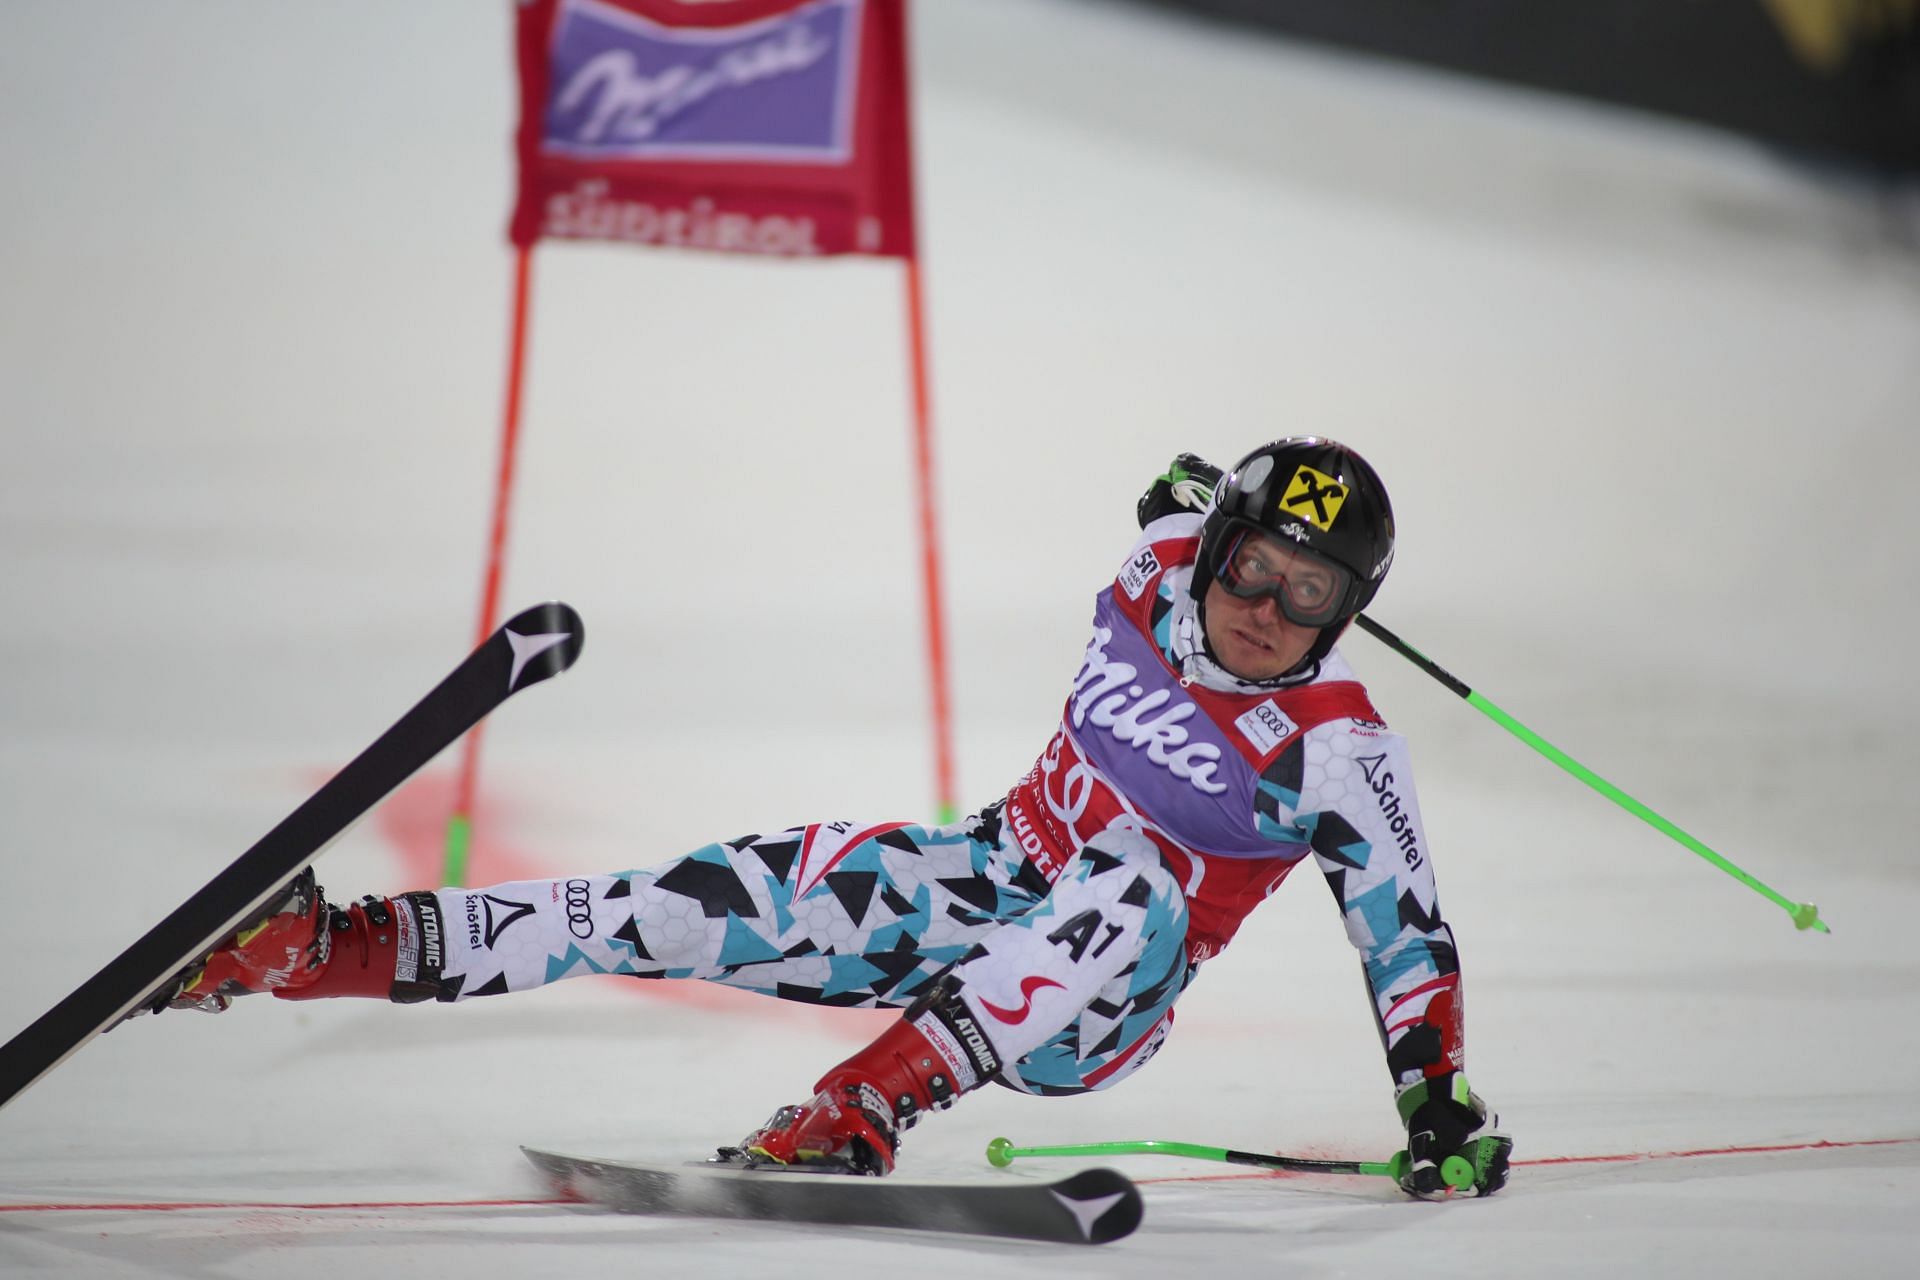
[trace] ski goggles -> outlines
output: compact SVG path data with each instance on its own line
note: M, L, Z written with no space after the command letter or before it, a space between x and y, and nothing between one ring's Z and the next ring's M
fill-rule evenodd
M1250 525L1231 525L1215 566L1215 577L1228 592L1245 600L1272 596L1285 618L1300 626L1323 627L1341 618L1355 578L1349 569L1298 545L1282 541Z

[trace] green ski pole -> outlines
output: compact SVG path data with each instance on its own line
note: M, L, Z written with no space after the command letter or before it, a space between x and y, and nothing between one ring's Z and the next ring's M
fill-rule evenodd
M1407 659L1554 764L1595 791L1785 910L1798 929L1830 933L1813 903L1795 903L1739 867L1660 814L1571 757L1363 613L1355 616L1356 624Z
M986 1151L988 1162L998 1168L1008 1167L1016 1158L1054 1156L1112 1156L1136 1154L1156 1154L1224 1162L1279 1171L1380 1176L1400 1181L1411 1161L1406 1151L1397 1152L1390 1160L1381 1162L1321 1160L1248 1152L1175 1141L1135 1140L1020 1147L1001 1136L990 1141ZM1442 1180L1458 1190L1473 1185L1473 1164L1461 1156L1449 1156L1441 1165Z

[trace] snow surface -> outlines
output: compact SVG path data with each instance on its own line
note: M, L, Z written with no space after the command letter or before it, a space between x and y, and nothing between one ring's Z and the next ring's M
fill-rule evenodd
M1394 486L1403 548L1376 615L1531 725L1833 924L1824 938L1572 782L1364 636L1346 648L1414 749L1442 887L1469 977L1471 1076L1516 1136L1514 1183L1494 1201L1419 1206L1375 1180L1256 1177L1224 1166L1140 1156L1118 1163L1148 1181L1144 1229L1104 1250L606 1215L547 1203L516 1145L674 1160L736 1138L873 1031L874 1014L824 1014L721 993L594 979L451 1009L344 1002L143 1019L95 1043L0 1113L0 1274L215 1276L653 1274L1677 1276L1911 1275L1920 1166L1913 819L1920 283L1914 195L1812 172L1723 135L1294 47L1092 0L941 0L916 7L921 162L961 781L970 805L1003 791L1042 746L1082 647L1091 593L1130 539L1133 495L1179 449L1226 460L1266 437L1312 429L1359 443ZM0 6L0 726L0 1031L24 1026L257 838L454 663L471 640L491 491L506 322L512 96L507 5L28 2ZM643 866L716 838L819 818L931 816L898 269L889 263L776 264L609 247L543 248L507 603L568 599L591 632L578 669L507 707L489 728L474 878ZM1303 872L1206 971L1154 1067L1108 1095L1060 1102L987 1092L912 1133L902 1169L917 1176L1038 1177L1074 1161L985 1167L983 1145L1144 1137L1381 1159L1398 1134L1352 955L1316 878ZM327 854L321 879L341 897L432 883L452 757ZM1773 1148L1635 1162L1597 1156Z

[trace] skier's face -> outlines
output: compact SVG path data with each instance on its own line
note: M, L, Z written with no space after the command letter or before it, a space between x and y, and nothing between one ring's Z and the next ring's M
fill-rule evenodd
M1214 655L1228 671L1244 680L1263 680L1283 675L1300 664L1319 636L1319 629L1296 624L1285 618L1276 599L1269 594L1249 599L1233 595L1217 580L1210 584L1204 602L1205 631Z

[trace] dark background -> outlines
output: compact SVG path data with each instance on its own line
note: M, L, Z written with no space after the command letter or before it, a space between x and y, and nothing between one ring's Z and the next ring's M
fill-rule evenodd
M1840 161L1887 173L1920 173L1920 0L1131 0L1499 80L1620 104L1735 130L1817 161Z

